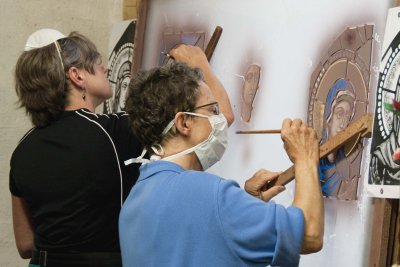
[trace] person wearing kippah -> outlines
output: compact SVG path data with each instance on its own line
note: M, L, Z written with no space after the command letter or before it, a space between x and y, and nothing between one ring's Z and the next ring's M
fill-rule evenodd
M33 128L26 133L15 148L10 163L9 185L12 197L13 223L17 248L22 258L30 258L30 266L116 267L122 266L118 233L118 217L121 206L138 177L138 164L125 166L124 161L130 158L139 156L143 148L128 125L128 115L124 112L113 114L96 114L95 109L113 94L107 76L108 70L94 44L84 35L74 32L66 36L55 29L42 29L31 34L17 62L15 72L15 86L20 105L31 119ZM192 47L181 47L186 51L182 56L176 55L176 59L199 65L197 58L203 52ZM209 72L210 85L217 90L222 90L209 68L201 62L205 66L199 66Z

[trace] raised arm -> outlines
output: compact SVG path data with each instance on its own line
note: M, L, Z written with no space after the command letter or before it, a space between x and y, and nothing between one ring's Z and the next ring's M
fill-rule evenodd
M213 72L204 52L198 47L185 45L181 45L176 48L170 51L170 55L174 57L175 61L185 63L192 67L196 67L202 70L204 75L205 81L210 88L215 98L219 104L220 109L226 118L229 126L233 123L234 117L231 105L226 91L224 87Z
M29 210L24 200L20 197L12 196L12 209L13 223L14 233L17 249L21 257L25 259L30 258L34 247L33 242L33 228L30 215Z
M304 239L301 253L304 254L312 253L321 250L323 244L324 222L324 213L322 196L318 173L319 147L317 137L315 130L309 127L298 119L293 120L285 119L282 125L281 136L284 143L284 147L290 159L294 163L295 173L295 193L292 205L298 207L303 211L305 219Z

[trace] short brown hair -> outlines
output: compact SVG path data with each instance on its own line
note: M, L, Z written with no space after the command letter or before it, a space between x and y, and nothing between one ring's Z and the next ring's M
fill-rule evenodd
M153 69L147 72L139 72L135 78L131 80L125 108L129 116L133 132L147 149L156 144L160 144L163 139L162 132L169 122L172 121L176 113L182 111L192 111L199 97L199 82L203 80L203 76L199 69L195 69L191 68L185 64L179 63Z
M43 47L23 52L20 56L17 62L15 72L15 86L17 95L19 99L20 106L24 107L26 112L31 118L32 123L37 127L43 127L58 119L68 103L69 83L65 73L73 66L82 69L82 68L93 74L94 72L94 65L100 56L94 44L86 37L76 32L72 32L69 36L61 39L57 41L61 49L61 59L58 53L55 42Z

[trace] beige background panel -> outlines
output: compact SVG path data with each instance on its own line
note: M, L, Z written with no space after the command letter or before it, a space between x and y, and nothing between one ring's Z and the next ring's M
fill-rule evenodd
M137 18L137 2L140 0L123 0L122 14L123 20L133 19Z
M122 18L122 0L71 0L67 1L61 0L1 0L0 17L0 41L0 151L0 259L0 267L27 267L27 261L20 259L15 245L12 227L10 194L9 189L9 161L13 150L24 133L31 128L31 124L22 109L18 109L16 102L17 98L14 88L13 73L16 61L24 46L26 40L30 33L40 28L47 27L56 28L66 34L73 30L77 30L86 35L97 45L103 57L103 61L107 61L108 37L113 24Z

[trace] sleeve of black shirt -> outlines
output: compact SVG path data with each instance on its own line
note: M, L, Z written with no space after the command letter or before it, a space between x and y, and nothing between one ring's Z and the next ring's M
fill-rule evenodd
M19 197L21 197L21 195L19 191L17 186L16 186L14 177L13 176L12 168L10 168L9 179L9 188L12 195Z
M128 115L124 112L120 112L120 113L104 115L100 115L99 119L101 124L105 126L106 131L109 133L116 147L123 177L123 185L124 191L123 196L125 200L129 193L131 188L136 182L138 178L139 174L139 170L140 164L135 163L125 166L124 162L125 160L137 157L141 154L143 147L133 133L130 127Z

